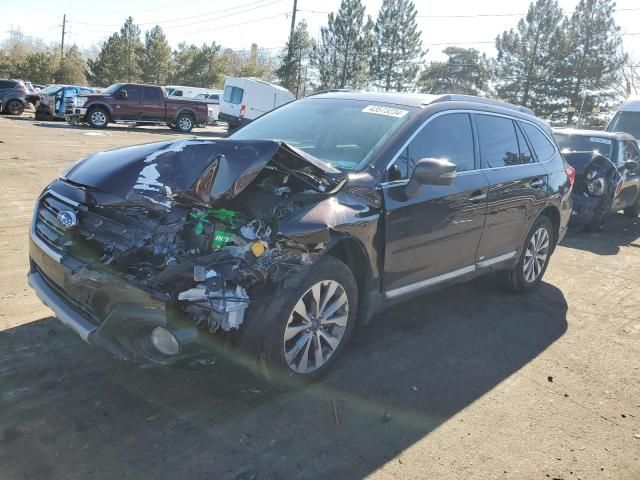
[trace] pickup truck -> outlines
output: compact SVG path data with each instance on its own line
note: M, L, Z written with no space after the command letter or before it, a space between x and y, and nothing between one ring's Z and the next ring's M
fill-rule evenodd
M66 117L71 124L85 123L94 128L105 128L109 122L133 125L145 125L165 124L171 128L185 133L191 131L194 126L211 123L213 115L206 103L198 101L168 98L161 87L152 85L124 83L115 83L99 94L79 95L75 98L71 114Z

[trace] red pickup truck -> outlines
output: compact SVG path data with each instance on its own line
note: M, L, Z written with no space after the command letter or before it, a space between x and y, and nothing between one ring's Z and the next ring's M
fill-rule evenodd
M165 124L172 128L181 132L190 132L194 126L207 124L214 113L206 103L194 100L168 98L161 87L152 85L125 83L117 83L108 87L100 94L79 95L75 97L71 114L67 116L67 120L74 124L85 123L94 128L105 128L109 122L134 125L151 124Z

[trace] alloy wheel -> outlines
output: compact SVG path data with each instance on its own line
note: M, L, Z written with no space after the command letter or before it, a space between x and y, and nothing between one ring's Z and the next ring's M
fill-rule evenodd
M106 116L103 112L98 110L99 111L94 111L91 115L91 121L94 125L98 126L102 126L106 124L107 120Z
M184 116L179 119L179 120L178 124L181 130L186 131L190 130L192 127L192 122L189 116Z
M550 243L549 238L549 234L546 228L540 226L532 236L526 250L523 265L523 271L525 280L530 283L535 282L541 274L548 259Z
M335 352L342 341L347 327L349 311L349 302L344 288L337 282L333 280L325 280L317 283L307 290L299 299L289 317L284 333L284 354L285 360L290 369L297 373L304 374L312 373L324 365Z

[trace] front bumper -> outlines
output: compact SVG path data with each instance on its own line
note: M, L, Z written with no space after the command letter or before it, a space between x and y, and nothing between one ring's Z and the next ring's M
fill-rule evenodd
M580 193L572 193L573 207L569 223L572 226L581 226L588 225L592 220L602 198L596 197L586 196Z
M149 364L169 364L196 361L203 363L210 361L216 351L225 347L219 339L170 308L165 302L152 298L150 294L130 284L120 277L112 273L90 270L75 259L48 252L33 229L30 241L30 271L28 275L28 282L42 302L49 307L63 324L75 332L86 342L99 347L122 359ZM180 348L178 355L167 356L155 349L150 340L151 331L157 327L162 327L170 331L178 341Z
M87 112L87 108L74 107L71 114L65 116L65 120L72 123L83 122L85 118Z

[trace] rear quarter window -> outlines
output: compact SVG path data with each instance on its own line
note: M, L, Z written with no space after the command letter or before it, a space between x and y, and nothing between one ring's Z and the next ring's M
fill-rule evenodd
M554 146L548 138L535 126L529 123L519 122L522 128L527 136L532 147L533 148L539 162L549 161L554 155L556 150Z

